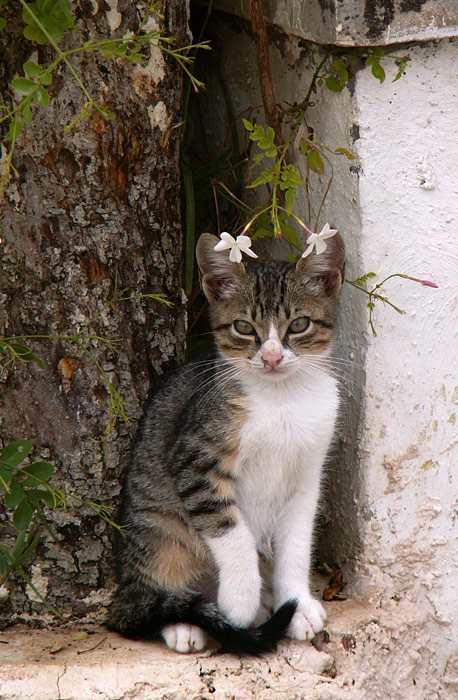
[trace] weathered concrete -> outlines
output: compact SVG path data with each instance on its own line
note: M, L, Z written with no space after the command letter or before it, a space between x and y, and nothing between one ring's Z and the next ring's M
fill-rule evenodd
M284 0L268 0L262 3L266 21L291 35L322 44L349 46L383 45L413 41L424 41L456 36L458 32L458 6L455 0L302 0L298 1ZM214 4L217 8L244 18L249 18L247 3L242 0L215 0Z
M158 643L132 642L99 627L89 626L48 631L13 628L0 634L0 700L192 700L249 700L273 700L281 697L290 700L424 700L452 700L456 682L453 667L441 678L436 675L434 657L425 623L425 615L410 603L392 601L381 609L349 601L326 604L329 617L329 642L317 642L321 652L308 643L283 641L277 652L262 660L244 659L208 652L197 655L177 655ZM76 639L77 634L85 631L89 634L83 639Z

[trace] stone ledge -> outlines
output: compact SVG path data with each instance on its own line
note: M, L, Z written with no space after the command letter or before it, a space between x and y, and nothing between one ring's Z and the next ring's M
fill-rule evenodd
M263 3L264 15L267 22L280 28L288 34L318 43L342 46L356 46L385 45L417 41L428 41L458 36L458 5L455 0L268 0ZM247 3L243 0L215 0L214 8L248 19L249 15Z
M281 697L287 700L381 700L437 700L448 696L440 695L442 687L430 649L425 614L407 601L389 601L382 609L348 600L326 604L329 620L327 628L329 636L321 634L315 645L284 640L277 651L263 659L243 659L210 651L196 655L179 655L169 651L161 644L126 640L98 625L52 630L32 630L19 626L0 632L0 700L276 700ZM89 634L83 639L73 638L83 629Z

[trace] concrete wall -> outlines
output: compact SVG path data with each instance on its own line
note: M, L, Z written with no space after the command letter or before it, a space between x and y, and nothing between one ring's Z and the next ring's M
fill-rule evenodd
M321 557L344 566L352 595L369 598L379 606L391 597L410 599L428 614L439 674L458 662L457 462L458 364L457 280L458 274L458 144L455 133L458 116L458 43L451 38L432 43L390 48L392 52L411 55L406 76L393 84L397 66L386 64L387 78L383 86L361 67L341 94L322 91L313 97L316 105L307 112L307 121L314 127L316 137L332 147L345 146L357 154L358 160L335 159L333 183L319 222L338 227L348 244L348 279L373 270L376 283L395 271L433 280L441 287L433 290L406 280L392 279L384 288L391 301L405 310L404 316L379 303L374 312L377 338L369 331L365 296L346 284L342 297L341 328L337 353L346 363L341 365L343 407L337 447L338 457L332 464L322 520ZM266 13L278 26L270 31L271 58L277 101L301 102L323 50L299 37L325 41L345 32L349 43L385 43L391 39L422 39L457 34L458 9L455 3L394 3L394 14L377 35L368 21L355 27L355 14L349 14L345 27L334 9L364 5L356 2L331 3L295 3L266 4ZM212 29L236 114L250 105L260 105L255 57L248 25L228 14L215 15ZM312 174L312 202L316 204L328 181ZM302 14L302 22L277 22L279 13ZM237 2L218 0L217 5L241 15ZM380 18L390 3L372 3ZM298 214L308 219L305 197L299 203ZM309 18L303 13L306 6L312 8ZM278 31L278 27L288 28L289 34Z
M359 184L359 201L364 269L373 269L379 277L398 271L436 281L441 286L437 291L404 281L392 280L386 288L406 314L400 317L385 306L376 310L377 338L369 338L366 365L366 406L359 461L364 465L364 492L360 506L372 515L364 523L363 549L360 560L363 581L389 594L406 595L430 612L438 651L443 664L457 645L458 633L458 437L456 419L458 412L458 332L457 311L458 245L458 146L454 125L458 117L458 42L446 40L437 44L409 48L412 61L404 80L374 88L367 72L359 73L354 91L359 113L360 138L357 143L362 171Z

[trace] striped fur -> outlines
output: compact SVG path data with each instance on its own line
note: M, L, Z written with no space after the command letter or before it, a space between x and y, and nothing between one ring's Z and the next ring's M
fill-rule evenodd
M246 268L229 262L227 252L214 253L216 238L206 233L200 239L197 254L217 347L216 357L184 366L169 377L149 402L135 438L127 468L118 520L125 528L125 534L117 538L117 561L119 586L110 611L109 626L130 637L162 637L177 651L192 651L204 646L203 629L233 653L260 654L272 648L288 628L301 638L310 637L323 623L323 614L309 595L307 580L300 584L301 569L289 583L276 580L285 567L285 551L294 549L282 522L293 506L293 495L304 490L304 505L309 516L305 528L310 531L318 494L320 470L332 432L338 398L332 378L324 372L317 379L315 369L307 372L302 363L305 358L315 357L314 363L329 353L343 268L343 245L340 239L330 239L326 256L303 260L294 266L283 263L256 264ZM262 583L257 551L272 555L272 542L286 540L273 574L276 615L259 628L252 626L261 606ZM321 402L324 410L316 410L324 427L316 430L296 415L295 404L310 416L307 402ZM262 427L281 405L279 416L263 437ZM233 323L237 320L245 323L251 334L239 333ZM278 433L272 447L261 460L263 445ZM306 328L300 332L292 332L296 320ZM304 546L310 550L310 533ZM286 419L292 423L276 429Z

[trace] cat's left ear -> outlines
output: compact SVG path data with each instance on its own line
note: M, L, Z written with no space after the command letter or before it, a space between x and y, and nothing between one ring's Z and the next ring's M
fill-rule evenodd
M300 258L296 264L295 273L299 276L303 276L309 279L316 279L321 281L327 294L336 298L339 296L340 290L345 278L345 248L344 241L338 232L334 235L326 240L326 249L322 253L318 254L313 250L306 258Z
M201 284L202 290L209 301L219 301L222 297L227 296L236 291L239 282L246 276L246 272L243 263L235 263L230 261L228 251L214 251L215 245L220 244L220 239L209 233L203 233L200 237L196 249L196 256L200 272Z

